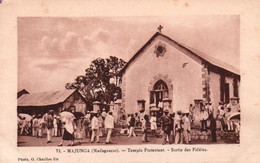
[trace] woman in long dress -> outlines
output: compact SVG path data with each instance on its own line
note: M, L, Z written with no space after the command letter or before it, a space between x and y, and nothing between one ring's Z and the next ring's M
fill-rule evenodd
M70 140L71 142L72 143L68 145L70 146L74 146L74 138L75 140L74 135L74 119L63 118L65 119L63 121L65 122L64 129L64 133L62 137L62 141L61 142L58 146L62 146L65 139L66 140Z

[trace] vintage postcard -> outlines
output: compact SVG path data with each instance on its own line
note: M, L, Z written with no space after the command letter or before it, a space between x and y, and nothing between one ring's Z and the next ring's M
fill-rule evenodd
M1 162L152 162L259 162L259 140L258 136L260 129L258 125L259 105L258 83L259 79L259 50L252 43L260 38L256 22L252 22L258 13L252 14L249 8L256 9L260 7L259 3L255 1L241 8L242 2L235 2L208 4L208 8L219 10L215 13L210 11L198 12L205 4L201 2L168 1L162 2L145 2L114 1L108 2L99 1L87 2L79 1L78 4L66 1L58 2L42 1L28 2L32 7L16 1L2 1L1 7L6 15L0 17L3 23L1 41L3 42L1 55L2 69L3 110L1 135L1 143L5 148L1 149ZM131 9L126 6L130 3L137 7ZM235 8L223 7L224 3ZM7 12L16 9L13 15ZM148 8L158 6L157 10ZM22 11L22 7L29 10ZM177 10L173 15L172 10Z

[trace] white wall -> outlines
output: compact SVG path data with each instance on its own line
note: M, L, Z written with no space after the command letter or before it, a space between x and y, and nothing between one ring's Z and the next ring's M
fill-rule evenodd
M218 104L220 100L220 75L213 72L210 72L209 76L210 78L209 82L210 84L210 96L212 104L213 107L216 108L218 107Z
M168 75L168 79L170 79L173 88L172 93L172 107L173 111L178 110L184 110L188 108L190 103L194 104L194 99L202 99L202 68L201 61L197 58L192 59L186 55L194 57L186 52L181 52L179 48L171 42L160 36L159 36L133 61L129 66L124 74L123 82L125 82L125 102L125 108L127 113L132 113L137 112L137 100L142 99L146 99L146 109L150 108L149 107L150 99L149 84L153 79L156 76L160 74L164 75ZM155 53L154 54L155 46L160 42L165 43L167 51L163 57L157 57ZM188 64L183 68L183 63L185 63L188 62Z

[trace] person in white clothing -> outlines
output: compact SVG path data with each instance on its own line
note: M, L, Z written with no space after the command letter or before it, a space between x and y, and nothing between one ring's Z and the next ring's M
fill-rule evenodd
M96 138L96 143L99 143L99 124L97 116L97 113L93 113L93 117L91 121L91 126L92 132L91 139L91 143L93 143L95 138Z
M54 127L53 134L51 135L57 137L57 131L58 127L57 122L57 117L58 116L54 115L53 123Z
M157 122L156 124L157 119L153 111L151 114L151 116L150 121L152 134L154 134L157 129Z
M112 114L112 112L108 112L110 113L106 115L105 120L105 128L107 131L106 145L107 144L112 144L111 137L112 131L114 128L114 118Z
M39 125L39 121L37 116L35 116L33 120L32 126L33 128L32 132L32 136L35 136L35 138L38 134Z
M62 121L65 125L64 126L64 131L61 142L60 143L58 146L63 146L63 145L64 140L68 140L72 143L68 145L70 146L74 146L74 142L75 136L74 138L75 127L74 118L63 118Z
M188 119L189 114L190 113L186 112L184 117L183 118L184 123L183 121L184 125L183 123L183 130L184 140L187 145L191 140L191 134L190 136L191 127L189 117Z
M231 113L231 108L229 107L228 106L227 111L225 114L226 124L227 122L227 127L228 131L233 131L234 127L233 129L233 122L229 120L229 118L232 112Z
M41 114L39 114L38 117L39 118L38 121L39 126L38 129L38 133L37 138L42 138L43 127L44 125L44 120Z

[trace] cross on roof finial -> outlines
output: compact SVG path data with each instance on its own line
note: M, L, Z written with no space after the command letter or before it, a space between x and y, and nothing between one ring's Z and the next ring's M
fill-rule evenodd
M163 27L164 26L159 25L158 29L161 34L161 31Z

